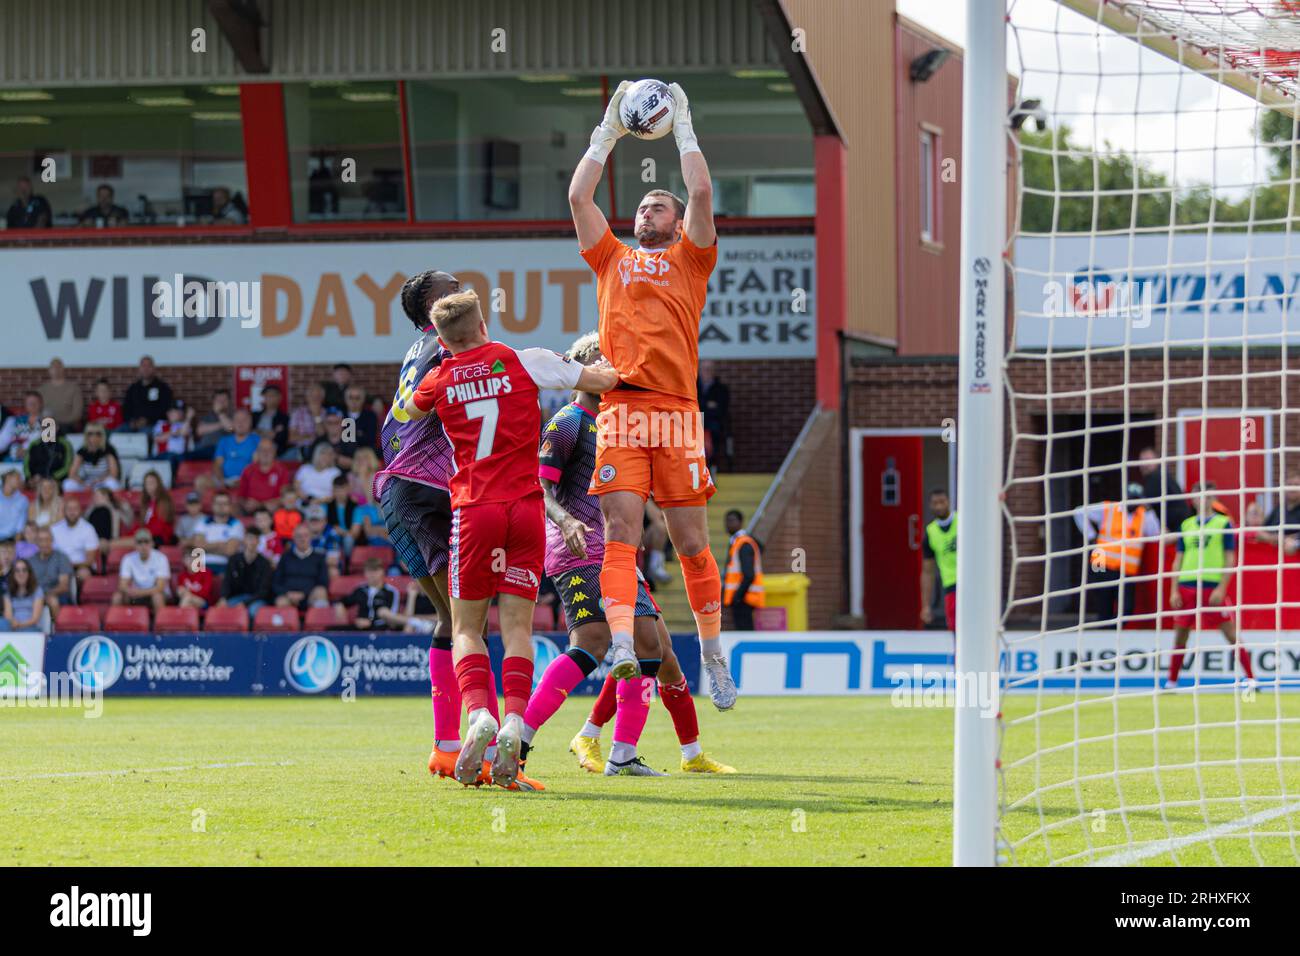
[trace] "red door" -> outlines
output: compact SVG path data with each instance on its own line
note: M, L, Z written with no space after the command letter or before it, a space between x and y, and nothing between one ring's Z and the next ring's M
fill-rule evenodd
M1202 479L1200 454L1204 451L1205 479L1215 482L1217 499L1227 508L1234 523L1240 526L1242 513L1249 499L1259 492L1233 493L1240 488L1258 489L1267 486L1265 420L1263 416L1245 415L1206 418L1203 438L1200 417L1187 416L1181 419L1184 432L1185 492Z
M921 519L923 469L922 436L892 436L864 436L862 445L863 505L864 526L860 529L864 559L864 611L867 627L873 629L911 629L920 627Z

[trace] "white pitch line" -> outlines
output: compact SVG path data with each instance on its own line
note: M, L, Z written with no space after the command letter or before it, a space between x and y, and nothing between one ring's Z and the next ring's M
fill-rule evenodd
M1230 833L1249 828L1282 816L1300 811L1300 801L1274 809L1260 812L1210 828L1201 832L1119 852L1092 862L1089 866L1126 866L1196 844L1213 840Z
M209 770L254 767L261 766L292 766L293 762L278 762L270 763L243 761L244 762L217 763L198 765L122 769L48 773L1 777L0 780L17 781L40 779L58 779L111 776L124 776L132 774L171 773L201 770Z

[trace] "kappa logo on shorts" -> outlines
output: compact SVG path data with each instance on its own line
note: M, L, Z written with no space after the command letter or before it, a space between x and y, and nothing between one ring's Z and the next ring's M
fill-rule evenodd
M571 577L569 582L569 586L576 586L584 584L582 577L577 575Z
M585 608L581 608L583 609L579 609L575 615L575 620L581 620L586 617L592 616L592 612Z
M587 596L584 592L580 591L573 595L573 601L576 603L581 602L587 600Z
M599 471L599 480L603 483L607 483L615 478L616 472L615 467L609 464L604 464Z

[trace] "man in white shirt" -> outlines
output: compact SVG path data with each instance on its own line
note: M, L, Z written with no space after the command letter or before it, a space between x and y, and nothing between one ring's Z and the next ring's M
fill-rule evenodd
M83 581L92 574L91 562L98 558L100 539L93 526L82 517L82 504L75 496L68 496L64 503L64 518L51 527L55 549L65 554L73 565L78 581Z
M200 522L190 540L182 542L183 546L204 548L206 567L214 573L219 575L224 573L230 557L241 549L244 526L232 513L231 497L226 491L219 491L212 499L213 514Z
M119 587L112 599L113 605L151 605L155 613L165 605L170 585L170 568L167 558L153 547L153 536L148 530L140 529L134 534L135 550L123 558L120 572Z

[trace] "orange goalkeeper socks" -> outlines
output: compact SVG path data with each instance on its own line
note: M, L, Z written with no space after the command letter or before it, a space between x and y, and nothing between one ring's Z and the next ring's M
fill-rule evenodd
M630 642L633 632L638 586L636 570L638 547L617 541L607 541L600 576L600 584L604 605L605 616L612 635L616 641L624 634Z
M715 656L720 653L719 637L721 629L721 581L718 567L712 552L706 548L695 555L679 555L687 595L696 623L701 646L705 656Z

